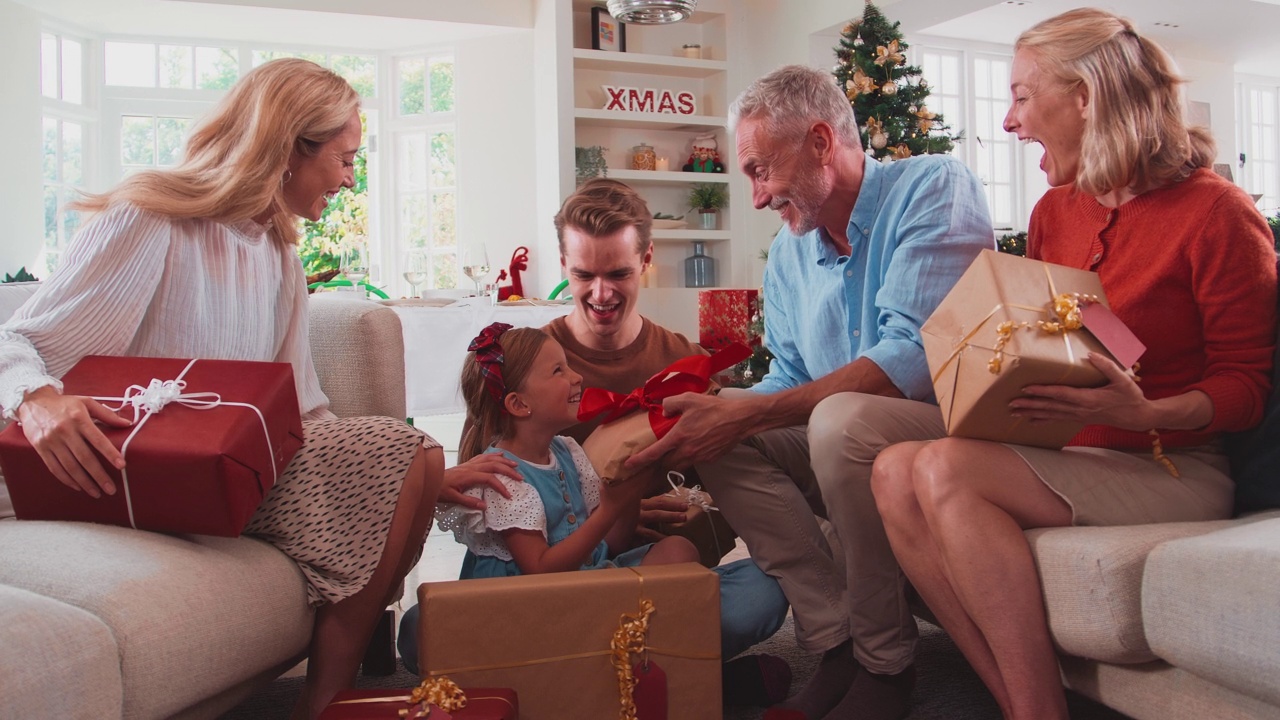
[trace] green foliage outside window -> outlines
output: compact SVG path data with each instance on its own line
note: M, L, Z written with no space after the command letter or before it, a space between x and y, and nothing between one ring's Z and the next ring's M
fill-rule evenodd
M1267 218L1268 223L1273 233L1275 248L1278 253L1280 253L1280 211L1274 216Z
M429 63L429 83L424 80L428 65L421 59L404 59L399 62L400 111L401 115L415 115L427 113L428 109L426 93L430 90L430 104L429 109L431 113L450 112L454 109L454 63L450 60L437 60Z

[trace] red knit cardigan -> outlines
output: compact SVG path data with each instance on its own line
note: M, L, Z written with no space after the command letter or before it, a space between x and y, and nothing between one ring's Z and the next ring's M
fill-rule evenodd
M1051 189L1034 208L1028 235L1028 256L1044 261L1097 272L1112 309L1148 348L1140 360L1140 386L1147 398L1156 399L1201 389L1214 404L1213 421L1200 430L1160 432L1165 448L1207 445L1221 432L1246 429L1261 421L1271 384L1271 359L1276 336L1276 255L1269 226L1248 196L1239 188L1204 167L1180 183L1145 193L1112 210L1070 186ZM1149 434L1096 425L1086 427L1072 440L1071 445L1133 449L1150 447Z

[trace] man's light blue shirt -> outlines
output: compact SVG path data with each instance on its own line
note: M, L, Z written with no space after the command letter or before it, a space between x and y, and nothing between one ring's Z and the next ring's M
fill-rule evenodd
M919 329L982 249L995 247L993 230L983 189L978 178L953 156L929 155L882 164L866 156L863 181L846 231L852 254L840 257L823 228L796 237L785 225L772 243L764 277L766 343L774 358L764 379L751 389L761 392L776 392L818 379L864 356L877 364L908 399L935 401Z

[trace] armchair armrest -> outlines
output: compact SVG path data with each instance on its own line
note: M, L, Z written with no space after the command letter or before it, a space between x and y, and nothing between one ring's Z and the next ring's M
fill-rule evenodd
M392 309L352 293L316 293L309 298L310 341L314 364L323 390L330 400L330 409L340 417L383 415L402 419L406 417L404 346L400 320Z

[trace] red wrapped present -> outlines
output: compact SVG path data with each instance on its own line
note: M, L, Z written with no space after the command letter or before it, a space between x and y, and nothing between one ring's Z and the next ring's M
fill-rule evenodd
M710 378L717 373L751 356L750 348L740 343L733 343L710 355L698 355L682 358L650 378L644 385L625 395L598 388L587 388L583 393L579 406L578 419L585 422L603 414L601 425L582 443L583 449L604 484L615 484L632 476L636 472L624 466L626 460L664 436L678 422L678 416L666 417L663 410L663 399L688 392L705 393L710 386Z
M699 344L709 351L720 349L734 342L751 346L760 344L760 338L751 332L752 319L757 312L758 291L754 289L716 289L700 291L698 296L699 310Z
M516 692L508 688L478 688L460 689L446 678L430 678L416 689L379 689L347 690L338 693L320 716L320 720L372 720L410 718L439 720L518 720L519 710Z
M291 365L286 363L92 356L82 359L62 378L65 394L90 396L134 419L132 428L99 427L124 456L126 467L121 471L102 461L118 490L97 500L86 493L66 487L53 476L15 422L0 433L0 463L17 517L24 519L92 521L163 532L204 534L233 537L239 534L304 441Z

